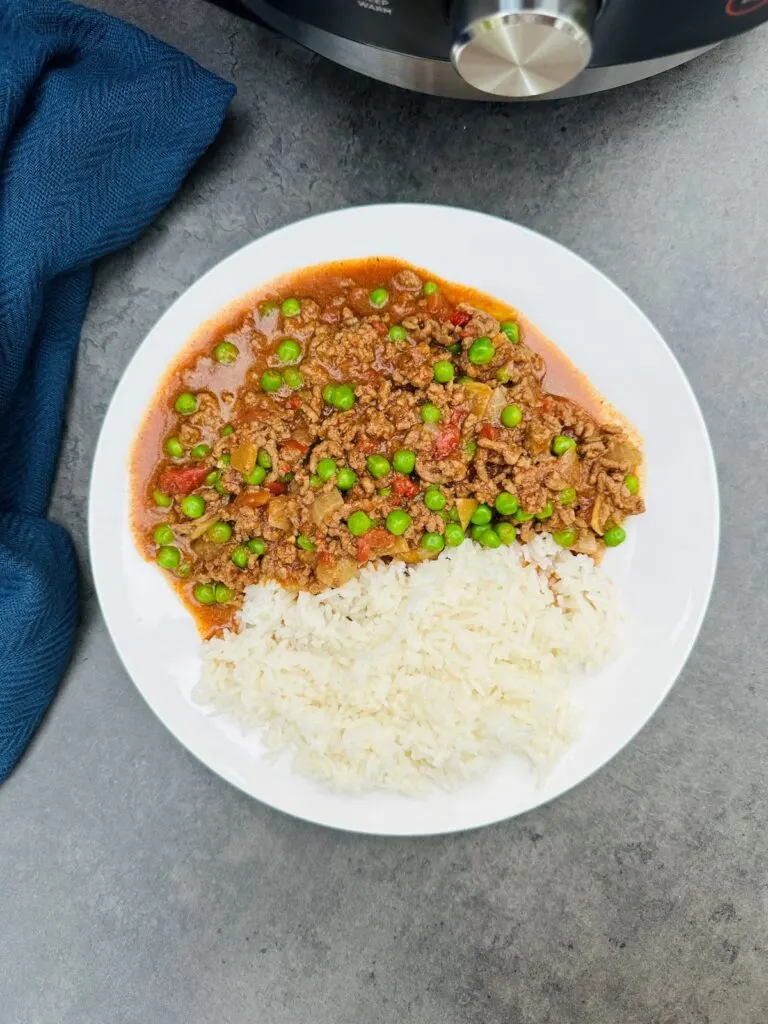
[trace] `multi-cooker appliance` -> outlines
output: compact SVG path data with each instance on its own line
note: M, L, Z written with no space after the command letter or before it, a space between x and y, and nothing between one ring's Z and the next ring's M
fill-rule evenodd
M768 19L768 0L213 0L231 8L236 2L277 30L338 63L381 80L418 91L454 97L485 99L524 99L567 96L603 90L651 76L702 54L719 42L757 26Z

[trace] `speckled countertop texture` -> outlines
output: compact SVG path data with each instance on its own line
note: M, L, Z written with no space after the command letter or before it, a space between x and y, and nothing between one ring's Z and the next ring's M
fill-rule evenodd
M141 25L237 83L239 93L219 142L194 171L175 203L133 247L100 265L84 333L52 512L76 537L84 575L83 624L74 661L57 700L20 768L0 792L0 1021L4 1024L757 1024L768 1022L768 849L766 595L766 472L768 161L768 29L743 37L668 75L609 94L548 105L478 105L420 97L360 78L199 0L103 0L95 5ZM352 204L394 200L444 202L499 214L544 232L598 265L637 301L663 332L691 379L711 429L723 491L723 536L718 577L709 613L694 654L669 699L636 741L595 777L552 804L508 823L471 834L424 840L380 840L340 834L297 822L248 799L199 765L154 718L128 679L110 643L89 581L85 505L91 460L107 402L131 354L166 306L207 268L252 238L300 217ZM695 514L696 494L689 508L669 508L669 516Z

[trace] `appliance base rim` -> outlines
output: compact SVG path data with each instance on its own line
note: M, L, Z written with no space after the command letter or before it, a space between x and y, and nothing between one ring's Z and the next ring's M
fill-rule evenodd
M516 98L496 96L474 88L462 79L448 58L441 60L417 57L344 38L281 13L264 0L243 0L244 4L266 23L286 36L340 65L376 80L411 91L445 98L478 100L488 102L542 102L606 91L646 79L684 64L716 47L716 43L660 58L606 67L589 67L564 87L537 97Z

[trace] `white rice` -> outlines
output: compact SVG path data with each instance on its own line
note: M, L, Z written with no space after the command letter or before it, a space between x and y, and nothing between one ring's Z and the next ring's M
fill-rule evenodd
M341 589L295 597L274 583L248 587L239 631L203 644L203 670L193 698L237 719L246 730L258 729L263 744L272 751L289 753L297 770L347 792L383 788L413 795L435 786L451 787L483 772L501 755L522 754L540 768L548 768L576 735L578 722L571 701L572 678L605 662L615 645L620 619L615 589L590 558L561 550L545 535L526 546L487 550L468 542L430 562L408 567L399 562L366 568Z

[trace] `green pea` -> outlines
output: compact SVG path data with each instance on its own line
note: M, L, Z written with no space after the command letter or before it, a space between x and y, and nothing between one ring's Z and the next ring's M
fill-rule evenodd
M448 523L445 528L444 537L446 545L450 547L456 547L461 545L465 538L464 531L458 523Z
M175 436L167 439L165 443L165 450L168 455L174 458L179 458L183 457L185 450L180 440Z
M260 379L260 385L263 391L269 393L276 392L282 385L282 378L279 372L271 370L267 370L262 375Z
M554 511L553 503L549 500L542 509L535 513L535 518L540 521L545 519L551 517Z
M449 510L447 514L448 518L448 521L453 522L459 522L460 518L457 509L454 507Z
M371 291L369 295L369 299L372 306L376 308L382 308L388 302L389 294L387 290L381 287Z
M245 483L250 486L258 486L262 484L266 477L266 470L257 464L249 474L242 474L242 478Z
M403 343L407 338L407 331L402 325L394 325L390 327L388 334L390 339L391 340L396 343Z
M234 427L230 424L226 424L220 428L219 432L219 436L223 438L223 437L231 435L234 431Z
M439 383L448 383L454 379L454 368L452 363L447 360L441 360L434 364L433 369L434 380Z
M215 486L220 479L221 474L218 470L214 470L206 475L204 483L208 486Z
M393 465L395 470L401 474L408 475L414 471L416 459L416 453L410 450L398 450L393 457Z
M476 441L472 439L469 439L463 443L463 450L468 457L468 458L472 459L477 451L478 445Z
M511 375L509 371L503 367L500 367L496 372L496 379L502 383L508 383L511 379Z
M395 536L402 536L411 525L412 519L408 513L402 509L395 509L387 516L385 525L388 531Z
M197 411L198 405L198 399L194 394L187 392L182 392L177 398L175 402L175 407L176 411L183 415L189 415Z
M424 499L424 505L431 511L439 511L443 509L447 502L446 496L436 487L431 487L425 492Z
M288 367L282 372L283 380L286 386L295 391L301 389L304 384L303 376L297 368L293 367Z
M481 524L479 525L475 524L470 526L470 534L473 540L479 542L483 534L491 528L489 524Z
M316 550L316 545L307 534L299 534L296 538L296 543L298 547L305 551L312 552Z
M514 513L514 517L515 521L519 523L523 523L531 521L534 517L534 513L525 512L520 508Z
M221 341L213 348L213 357L219 363L227 365L233 363L237 358L239 354L239 349L233 343L226 341Z
M441 415L439 408L431 403L425 403L420 410L420 417L424 423L435 423L439 422Z
M353 388L349 385L343 384L336 387L334 391L332 403L334 407L341 411L347 411L353 408L355 401L355 394Z
M317 474L323 482L327 481L337 473L337 463L332 458L323 458L318 462L316 472Z
M217 604L226 604L234 597L234 591L222 583L216 583L214 590L215 600Z
M447 351L453 354L457 354L461 352L462 347L461 342L454 342L446 346Z
M358 478L356 473L351 468L345 467L338 471L336 482L336 486L342 491L349 490L356 483Z
M334 399L336 391L336 385L329 383L323 388L323 399L326 404L330 405L334 405Z
M268 300L261 305L259 312L262 317L272 316L278 309L277 303L271 300Z
M469 350L468 355L469 361L476 365L484 365L490 362L494 357L495 353L495 349L490 338L486 337L480 337L473 342Z
M422 549L430 553L439 553L445 546L445 542L444 538L441 534L434 532L427 532L422 537L420 541L420 545Z
M264 449L259 449L257 456L257 465L267 470L271 469L273 464L272 459L268 452Z
M295 477L296 473L292 471L282 475L278 478L280 482L285 483L290 483Z
M490 507L486 504L479 504L472 516L470 522L475 525L486 525L491 522L493 513Z
M494 528L488 526L482 533L478 539L480 544L485 547L493 549L500 547L502 542L500 536Z
M302 351L299 342L295 339L291 338L287 338L280 343L277 350L278 359L283 363L292 363L297 362L301 359Z
M156 488L153 492L153 498L156 504L161 507L171 507L173 498Z
M561 456L566 452L576 446L576 441L571 437L563 435L557 435L552 442L551 449L554 455Z
M391 466L388 460L383 456L379 454L370 455L366 460L366 466L369 472L374 478L378 479L388 474L391 470Z
M193 594L195 600L204 605L210 605L214 604L216 599L214 586L211 584L199 584L194 587Z
M232 528L230 524L222 521L217 521L207 528L206 535L212 542L219 544L223 544L229 541L232 535Z
M213 485L218 494L223 496L229 493L227 489L221 481L217 480Z
M383 487L378 489L378 495L382 497L387 498L391 497L392 493L392 487Z
M553 539L559 546L566 547L572 546L577 541L577 529L570 527L563 530L557 531L553 531L551 535Z
M424 295L429 296L434 294L438 292L438 285L433 281L428 281L424 283L422 290Z
M204 513L206 509L206 503L204 499L198 495L191 494L184 497L180 504L182 512L190 519L196 519L201 517Z
M516 404L512 404L505 407L502 411L500 419L502 424L506 427L511 429L516 427L521 423L523 416L521 409Z
M179 549L174 546L161 546L158 551L156 557L159 565L168 570L173 570L177 568L180 562L180 554Z
M203 443L197 445L191 450L190 454L192 458L197 460L205 458L211 451L210 445Z
M231 463L231 456L229 452L224 452L220 457L217 463L220 467L229 467Z
M475 383L475 380L472 376L463 375L458 378L457 383L462 385L470 383Z
M516 530L513 524L508 522L501 522L496 525L495 530L500 540L503 545L511 545L516 539Z
M169 545L174 541L174 533L170 525L166 523L157 526L153 532L153 538L155 543L161 546Z
M624 479L624 485L632 496L637 495L639 491L639 482L638 477L634 474L627 474Z
M566 506L573 504L577 497L577 493L575 489L570 487L560 491L559 498L561 505Z
M311 487L315 489L322 487L323 481L320 476L316 474L311 474L309 482Z
M248 567L249 553L247 547L241 545L237 547L232 551L231 560L238 568L244 569Z
M357 510L351 514L347 520L347 526L350 532L355 536L362 536L371 528L372 522L368 515L363 510Z
M506 491L500 493L496 498L494 506L497 512L501 515L512 515L519 509L519 502L517 497Z
M253 538L248 540L246 545L250 552L254 553L258 556L262 556L266 552L267 546L265 541L261 538Z
M626 538L626 533L622 527L614 525L606 529L603 535L603 540L606 546L611 547L616 547L623 543Z
M295 317L301 312L301 303L299 299L294 297L291 297L286 299L282 302L281 309L282 314L287 317Z
M187 562L183 562L177 567L175 575L180 578L185 578L190 575L192 568L191 564Z
M513 321L501 322L500 328L501 332L505 334L509 341L515 344L519 342L520 338L520 334L519 325Z

